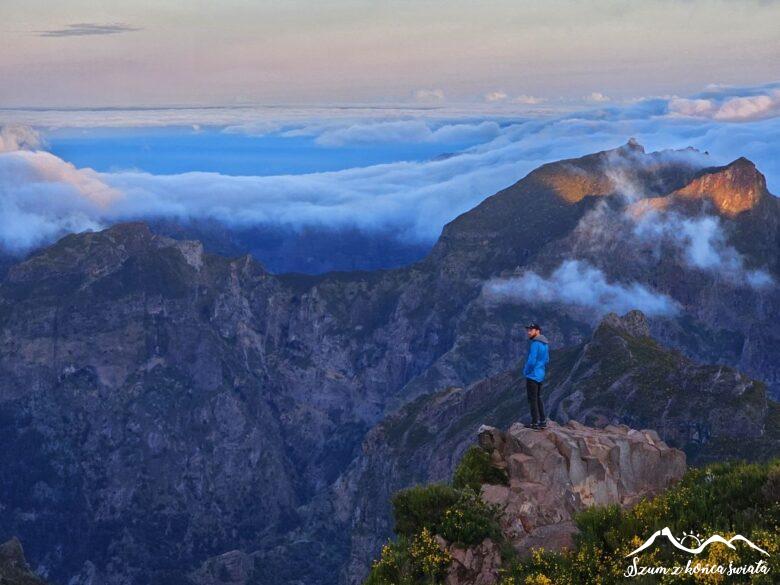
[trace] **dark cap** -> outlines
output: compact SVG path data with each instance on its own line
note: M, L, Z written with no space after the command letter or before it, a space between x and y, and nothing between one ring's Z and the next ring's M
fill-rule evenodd
M541 331L541 326L534 322L532 322L525 326L526 329L536 329L540 331Z

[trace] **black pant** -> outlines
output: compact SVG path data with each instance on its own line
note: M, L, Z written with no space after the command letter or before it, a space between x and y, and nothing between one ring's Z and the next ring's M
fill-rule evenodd
M542 383L536 381L529 378L526 379L527 393L532 420L532 424L536 423L545 422L545 417L544 408L541 396Z

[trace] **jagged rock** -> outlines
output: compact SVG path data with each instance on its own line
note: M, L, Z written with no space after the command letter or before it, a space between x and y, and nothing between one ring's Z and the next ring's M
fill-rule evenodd
M591 506L618 505L627 509L645 498L652 498L679 481L686 471L686 457L682 451L667 446L654 430L634 430L624 425L611 425L601 429L586 426L571 420L565 426L550 422L547 430L537 431L516 422L505 432L488 425L481 425L477 434L478 444L494 456L494 464L508 471L508 484L482 484L479 497L500 510L499 521L502 535L521 557L528 556L533 549L558 550L572 547L577 529L573 519L575 514ZM480 544L464 548L437 536L437 543L452 559L447 571L445 585L494 585L499 582L502 554L500 544L487 537Z
M516 422L506 433L490 427L480 429L480 445L487 444L498 450L509 474L509 485L482 485L481 496L486 502L500 506L503 511L501 517L502 531L519 553L527 555L532 548L559 549L572 545L572 537L576 530L572 519L574 514L590 506L617 504L624 507L632 506L642 499L656 495L677 482L686 471L686 457L682 451L667 446L653 430L638 431L623 425L596 429L571 421L563 426L551 422L545 431L536 431Z
M23 548L20 541L14 537L0 545L0 585L46 585L43 581L31 571L24 554Z
M650 336L650 329L648 321L645 315L640 310L632 310L621 317L614 313L608 313L601 321L610 326L624 331L630 335L636 337L646 337Z

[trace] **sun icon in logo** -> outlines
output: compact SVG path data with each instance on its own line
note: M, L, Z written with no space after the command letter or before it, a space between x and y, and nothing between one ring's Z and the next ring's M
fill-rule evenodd
M685 544L686 539L690 539L695 542L695 546L688 548L697 548L701 545L701 541L700 534L696 534L684 532L682 538L679 540L680 544L686 545Z

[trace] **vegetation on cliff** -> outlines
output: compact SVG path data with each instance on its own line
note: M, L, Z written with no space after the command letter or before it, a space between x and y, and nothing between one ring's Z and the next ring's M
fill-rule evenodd
M466 546L478 544L486 538L502 540L498 519L499 510L483 501L477 493L481 483L507 483L506 475L490 466L485 451L473 446L465 454L455 472L452 485L438 483L425 486L416 486L397 492L392 500L397 540L383 546L381 558L374 563L365 585L414 585L420 583L440 583L444 577L451 559L448 552L441 547L437 537Z
M693 531L702 541L718 533L728 540L738 533L768 552L769 557L739 542L733 549L721 544L712 544L695 557L661 542L639 554L638 566L657 568L694 565L709 567L716 565L727 567L753 566L762 561L768 572L733 577L719 573L648 574L636 576L632 581L639 584L672 583L678 584L723 583L776 583L780 565L780 459L767 464L721 463L690 470L679 484L652 500L645 500L628 511L613 506L592 508L578 515L576 521L580 531L575 540L575 549L561 552L535 551L531 558L508 563L501 585L573 585L583 583L601 584L624 583L631 560L625 557L656 531L667 527L678 539Z
M678 550L661 539L637 556L637 566L646 567L647 573L635 576L631 581L639 584L672 583L690 584L735 582L757 584L774 583L780 570L780 459L764 464L737 462L719 463L689 470L681 482L653 499L645 499L628 510L615 505L589 508L574 517L578 529L573 548L560 551L534 550L530 557L520 558L497 531L499 510L482 503L473 487L474 452L464 457L454 476L469 479L458 488L441 484L415 487L399 492L393 499L398 539L385 545L380 560L375 561L366 585L427 585L445 582L450 561L445 541L475 545L487 537L502 543L501 585L577 585L582 583L607 585L624 583L634 559L626 557L655 532L666 527L680 540L692 532L702 541L717 533L728 539L739 533L768 552L768 556L737 541L733 549L717 542L695 556ZM760 572L735 577L716 572L685 572L685 567L696 567L765 567ZM454 515L468 518L468 530L455 532L449 518ZM683 574L658 574L658 567L683 567ZM485 478L495 483L497 478L490 472ZM684 541L687 546L695 546L694 539Z

